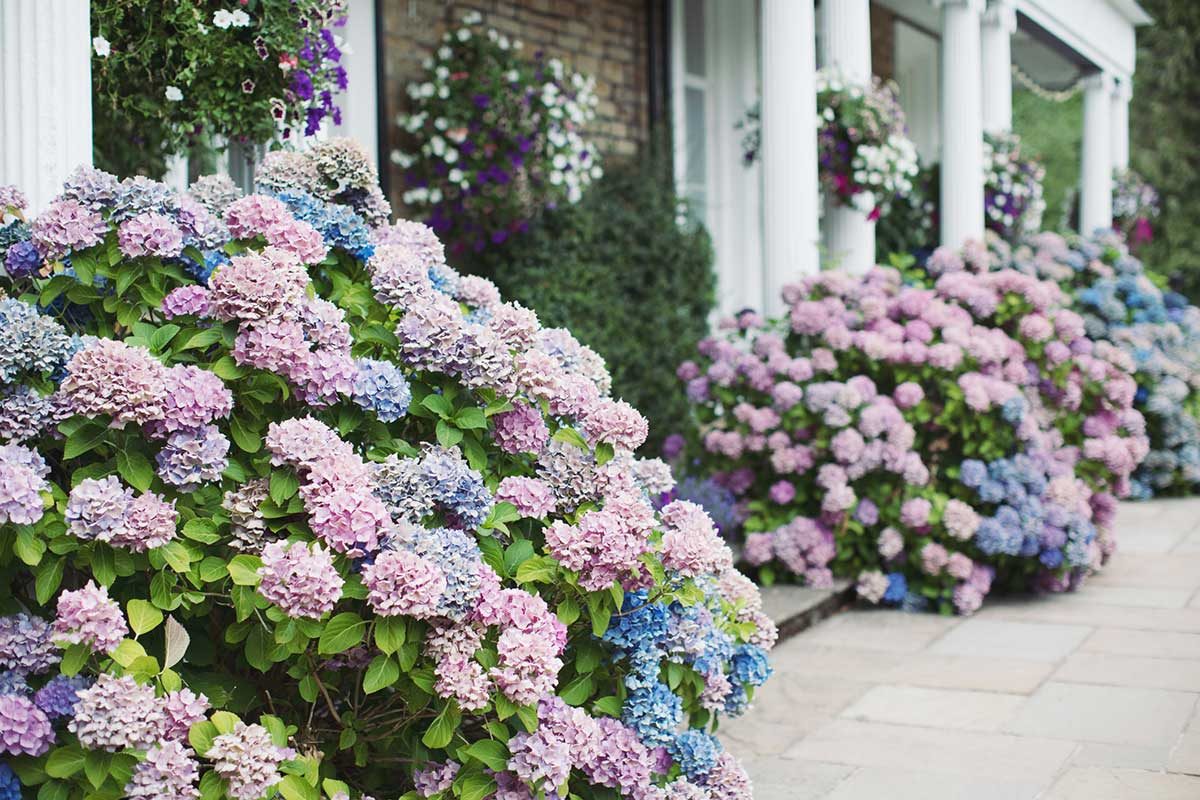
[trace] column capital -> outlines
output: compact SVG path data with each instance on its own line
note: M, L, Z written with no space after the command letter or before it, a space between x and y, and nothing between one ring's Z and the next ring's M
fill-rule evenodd
M1114 99L1126 102L1130 101L1132 97L1132 82L1130 78L1121 78L1115 80L1113 88L1113 95Z
M985 0L930 0L933 6L938 9L945 7L962 7L969 11L981 14L984 10Z
M988 0L987 8L983 15L983 24L998 27L1008 34L1014 34L1017 28L1017 19L1016 10L1012 0Z
M1080 85L1085 92L1100 91L1111 93L1115 91L1116 82L1115 78L1111 73L1105 72L1097 72L1083 78L1080 82Z

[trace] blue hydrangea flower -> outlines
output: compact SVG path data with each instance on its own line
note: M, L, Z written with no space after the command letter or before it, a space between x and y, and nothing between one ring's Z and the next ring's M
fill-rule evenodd
M411 398L411 391L408 382L397 366L390 362L364 358L356 360L357 373L354 384L352 398L360 407L373 412L380 421L393 422L400 419L407 413Z
M732 658L732 675L738 680L753 686L762 686L773 672L768 660L766 651L756 645L744 644L737 647Z
M653 747L671 745L674 735L683 718L682 700L670 690L669 686L657 681L654 686L649 688L640 688L629 692L622 710L622 720L626 726L632 728L646 745Z
M22 278L34 274L40 268L42 260L35 246L30 241L21 241L11 246L8 250L4 261L5 269L12 278Z
M73 716L75 705L78 699L77 692L88 687L89 683L83 676L73 676L57 675L34 694L34 704L53 720Z
M71 348L71 338L57 321L41 314L33 305L14 299L0 300L0 383L12 383L22 372L51 373L63 365Z
M670 744L668 750L686 777L698 782L712 770L723 750L721 744L714 736L697 729L689 729L678 734Z
M964 485L971 488L976 488L980 486L987 476L987 469L984 462L974 459L968 459L963 461L960 467L960 482Z
M901 572L892 572L887 575L888 583L888 587L882 598L883 602L891 604L900 604L904 599L908 590L906 578Z
M10 767L5 762L0 762L0 800L22 800L21 784L17 777Z
M18 672L11 670L0 671L0 695L11 694L28 695L31 691L26 680L25 676Z

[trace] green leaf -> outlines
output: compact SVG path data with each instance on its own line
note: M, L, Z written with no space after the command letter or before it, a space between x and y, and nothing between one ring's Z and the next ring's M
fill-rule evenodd
M504 743L489 739L485 739L473 743L464 749L469 756L483 763L487 767L496 771L501 771L505 769L510 755L508 748Z
M150 337L150 342L151 348L155 351L162 351L167 345L181 329L178 325L168 323L156 329Z
M550 556L537 556L527 560L518 567L516 574L516 581L521 584L532 583L544 583L551 582L557 574L558 562Z
M495 779L484 773L472 773L462 776L461 780L456 780L454 784L459 800L481 800L492 795L496 789Z
M238 415L234 415L230 420L229 428L231 436L239 448L248 453L258 452L262 445L262 439L252 428L248 428Z
M393 684L399 679L400 669L394 659L387 655L379 655L374 658L369 665L364 675L363 682L363 689L366 694L371 694Z
M422 743L427 747L434 749L445 748L450 742L461 721L461 714L457 702L453 700L449 700L435 719L422 738Z
M469 407L461 410L454 416L454 422L457 427L465 430L470 429L486 429L488 424L483 410L477 407Z
M46 550L46 544L36 533L32 528L23 527L18 530L13 547L17 556L28 566L38 566Z
M597 637L601 637L607 631L611 618L612 610L607 604L607 594L602 592L588 593L587 602L593 633Z
M149 632L163 622L164 617L163 613L149 602L141 599L131 599L127 604L127 613L130 625L135 634L139 635Z
M93 574L102 585L111 586L116 579L115 560L115 555L111 547L97 542L93 547L91 566Z
M595 457L598 465L602 466L611 461L614 456L614 449L612 445L606 442L600 442L595 449Z
M593 712L612 717L620 717L622 710L622 702L616 695L610 695L605 697L600 698L593 703Z
M285 775L278 785L279 793L287 800L319 800L319 793L316 787L308 783L305 779L298 775Z
M85 768L86 754L77 744L70 744L56 748L49 756L45 765L45 771L50 777L59 778L69 778Z
M561 427L552 437L553 440L573 445L586 451L590 449L587 443L579 433L574 428L566 427Z
M405 644L406 634L406 623L402 618L394 617L381 617L376 620L374 632L375 643L384 654L391 654L396 652Z
M367 624L359 615L353 612L344 612L335 616L326 623L318 641L318 652L323 655L340 653L360 643L364 637Z
M447 423L444 419L437 423L436 430L436 435L439 443L444 447L453 447L463 440L463 432Z
M50 780L40 785L37 796L37 800L67 800L70 791L68 785L58 780Z
M222 336L222 330L218 327L214 327L197 330L185 339L181 345L177 345L175 349L180 352L192 349L197 349L206 348L220 341Z
M64 573L65 559L61 558L47 560L42 563L38 572L35 583L35 595L39 604L45 605L55 593L60 585Z
M154 468L146 457L139 451L119 450L116 457L118 473L130 485L142 492L148 491L152 484L155 476Z
M531 733L537 729L538 725L538 715L536 705L519 706L517 710L517 715L526 731Z
M422 405L444 419L449 418L453 410L450 401L443 395L431 393L424 398L421 402Z
M568 626L575 622L579 617L581 613L578 603L574 597L569 596L559 603L556 613L559 619L563 624Z
M227 570L235 585L243 586L257 586L261 579L257 571L262 567L261 557L245 554L239 554L232 559L227 566Z
M109 429L101 424L82 428L68 437L64 446L63 460L73 460L95 448L103 442Z
M113 754L102 750L89 750L86 755L84 767L84 772L93 788L99 789L107 779Z
M510 544L506 549L504 555L504 565L507 573L512 574L523 563L534 556L535 550L532 541L525 539L517 539Z
M269 480L269 493L271 498L277 505L285 506L287 501L297 493L299 486L299 480L293 471L289 469L272 470Z
M572 680L568 685L559 691L559 695L566 704L573 706L580 706L590 697L594 687L594 683L590 675L581 675Z
M185 574L190 571L191 555L187 547L180 540L174 540L156 549L176 573Z
M91 654L90 648L84 644L71 644L64 652L59 668L62 673L69 676L73 676L79 673Z
M128 668L139 658L145 657L147 653L143 645L132 639L123 639L109 654L114 661L124 667Z
M228 711L218 711L213 713L212 718L212 723L216 726L216 730L221 734L231 733L236 727L239 720L238 716Z

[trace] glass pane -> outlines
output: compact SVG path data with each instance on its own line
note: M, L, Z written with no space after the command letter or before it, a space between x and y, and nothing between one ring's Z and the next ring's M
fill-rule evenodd
M685 180L688 184L704 186L707 182L706 161L707 144L706 135L705 91L695 88L687 88L685 92L686 148L686 169Z
M685 0L684 7L685 71L693 75L702 76L706 75L705 22L705 0Z

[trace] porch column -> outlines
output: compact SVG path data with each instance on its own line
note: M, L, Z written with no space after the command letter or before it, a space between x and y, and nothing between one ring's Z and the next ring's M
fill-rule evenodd
M981 15L984 0L933 0L941 10L941 92L942 96L941 133L942 164L940 182L941 244L957 248L968 240L982 240L984 233L984 214L981 81Z
M351 0L346 23L342 35L346 38L343 50L343 64L348 74L348 88L337 101L342 109L342 124L335 129L338 135L347 136L364 146L374 166L378 167L379 153L378 84L377 77L375 0Z
M25 192L33 212L43 209L61 190L62 182L78 164L92 164L90 3L85 0L0 0L0 184L15 184Z
M996 133L1011 131L1012 126L1012 99L1011 38L1017 27L1016 12L1011 0L990 0L983 16L981 35L983 92L983 128L985 132Z
M846 83L867 88L871 81L870 0L826 0L821 4L820 25L822 48L821 67L841 75ZM875 264L875 221L868 218L871 208L863 210L840 204L835 195L827 192L824 204L823 236L827 255L833 266L854 273L865 273Z
M775 315L784 310L779 288L799 275L818 271L818 224L814 9L811 0L761 0L762 105L761 122L763 181L763 212L766 309Z
M1080 208L1080 232L1088 236L1098 229L1109 229L1112 223L1112 174L1113 170L1112 131L1113 79L1108 73L1098 73L1087 78L1084 83Z
M1112 108L1111 147L1113 166L1114 170L1126 170L1129 165L1129 107L1132 91L1130 79L1122 78L1116 83L1112 97Z

